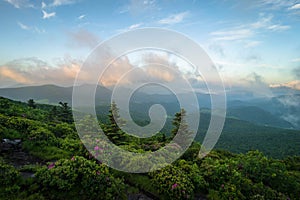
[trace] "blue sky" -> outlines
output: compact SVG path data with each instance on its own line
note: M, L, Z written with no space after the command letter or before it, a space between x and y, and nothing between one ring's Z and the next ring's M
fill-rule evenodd
M1 27L0 36L1 47L0 62L0 82L3 87L16 84L38 84L47 83L47 80L58 78L65 81L64 84L71 84L79 65L99 42L110 38L115 35L134 28L157 27L172 29L186 35L201 45L216 64L224 81L231 85L258 80L267 85L275 87L285 86L300 90L300 0L231 0L193 1L165 0L159 1L153 0L107 1L69 0L32 1L27 0L0 0L0 23Z

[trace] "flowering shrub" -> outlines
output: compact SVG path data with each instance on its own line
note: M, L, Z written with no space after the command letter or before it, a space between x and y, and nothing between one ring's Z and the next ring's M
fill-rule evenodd
M40 185L42 191L47 199L54 199L69 198L71 197L77 199L118 199L123 198L124 191L124 185L120 179L116 178L109 174L108 166L103 165L99 165L94 162L79 156L75 156L70 159L61 159L54 163L49 163L48 167L44 167L37 171L36 176L37 181Z
M156 187L159 193L163 195L168 199L191 199L193 196L193 191L194 187L192 182L184 172L178 168L174 166L168 166L163 169L159 171L155 172L151 172L150 175L153 179L152 179L154 187Z
M8 164L6 164L0 157L0 178L1 182L0 187L0 198L6 198L6 195L14 194L18 192L20 188L18 184L20 180L20 175L18 171L12 166Z

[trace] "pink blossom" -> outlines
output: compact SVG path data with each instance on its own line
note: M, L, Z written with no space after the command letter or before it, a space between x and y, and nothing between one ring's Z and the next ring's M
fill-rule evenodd
M95 146L94 149L96 151L100 150L99 149L99 146Z
M74 155L71 159L73 162L75 159Z
M96 175L100 175L100 171L95 172L98 174Z
M176 183L172 185L172 190L176 188L178 185L177 183Z
M52 169L55 165L55 163L52 163L48 165L48 169Z

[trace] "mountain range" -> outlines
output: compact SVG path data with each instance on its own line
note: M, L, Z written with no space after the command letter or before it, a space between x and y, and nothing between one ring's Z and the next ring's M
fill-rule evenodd
M289 129L300 129L300 94L295 93L283 94L282 88L278 93L278 96L259 98L249 98L249 93L233 93L229 93L227 96L227 117L247 121L259 125L284 128ZM72 104L72 95L73 87L64 87L53 85L43 85L39 86L29 86L14 88L0 88L0 96L20 101L27 101L30 99L34 99L37 103L58 104L59 101L66 102L70 105ZM136 116L147 118L150 107L155 104L159 104L163 105L168 115L172 116L179 111L180 107L177 97L173 94L149 94L141 91L137 91L131 96L129 109L135 111ZM211 103L210 94L196 93L199 105L195 105L189 102L189 99L184 99L189 106L186 109L188 113L193 113L198 106L202 110L210 111ZM96 89L95 98L96 106L103 105L109 105L113 91L105 87L98 85ZM89 92L93 89L92 85L83 85L74 87L80 87L81 90ZM122 91L126 92L126 88ZM184 95L184 93L176 95Z

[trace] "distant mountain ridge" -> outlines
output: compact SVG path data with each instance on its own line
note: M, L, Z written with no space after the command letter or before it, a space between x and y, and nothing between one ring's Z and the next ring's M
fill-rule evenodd
M247 94L244 99L236 94L233 96L228 94L227 107L227 116L239 119L260 125L284 128L293 128L300 129L300 94L295 94L283 95L281 90L280 95L270 98L257 98L249 99ZM64 87L53 85L43 85L39 86L27 86L16 88L0 88L0 96L16 100L25 102L29 99L34 99L36 102L52 104L58 104L60 101L72 104L72 95L73 87ZM174 94L148 94L140 91L134 93L130 100L130 109L142 113L143 116L148 115L149 108L154 104L162 104L166 109L168 114L172 115L180 108L178 100ZM185 98L184 94L177 94L182 96L187 102L188 107L185 107L188 113L195 112L197 106L202 109L210 109L211 105L211 98L209 94L196 93L198 101L198 105L193 105L190 99ZM105 87L98 85L95 94L95 105L109 105L111 100L112 91ZM81 90L85 92L93 92L94 87L91 85L82 85L74 87L80 87ZM123 92L127 91L125 87Z

